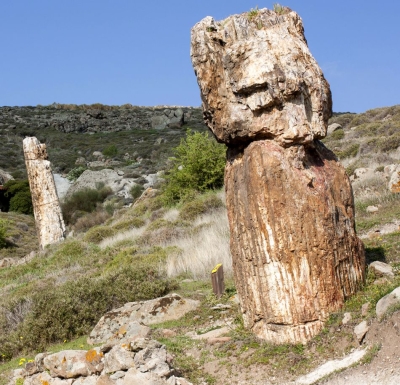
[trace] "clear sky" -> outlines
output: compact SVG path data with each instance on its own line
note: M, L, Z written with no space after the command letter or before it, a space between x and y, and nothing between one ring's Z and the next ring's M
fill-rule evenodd
M271 9L275 1L239 0L4 0L0 3L1 58L0 63L0 106L29 105L60 103L86 104L97 103L117 105L128 103L135 105L173 105L200 106L199 91L190 60L190 28L207 15L219 20L236 13L246 12L255 7ZM302 17L309 46L331 86L333 94L334 111L362 112L372 108L400 104L400 0L386 0L381 3L375 0L282 0L281 4L291 7Z

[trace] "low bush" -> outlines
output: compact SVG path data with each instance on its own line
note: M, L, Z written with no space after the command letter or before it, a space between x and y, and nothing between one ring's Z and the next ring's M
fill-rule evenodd
M139 185L140 184L136 184L130 189L130 193L133 199L135 200L140 197L144 189L143 186Z
M356 143L355 144L351 144L345 147L341 150L337 151L335 151L336 155L341 159L347 158L350 157L355 157L357 154L359 150L360 146L360 144Z
M31 310L19 325L17 329L9 334L0 336L0 350L5 357L10 358L22 351L36 352L45 350L49 344L71 339L89 333L102 315L114 308L118 307L127 302L150 299L165 295L171 288L175 288L172 283L159 273L159 268L139 263L135 265L129 265L99 278L82 278L55 288L43 290L32 296Z
M113 228L106 226L96 226L90 229L89 229L85 235L84 240L87 242L98 243L105 239L106 238L113 236L115 234L115 230Z
M103 153L103 155L110 158L116 156L118 153L117 145L113 144L104 149L102 153Z
M331 134L331 139L335 140L339 140L344 138L345 134L343 129L339 129L335 131Z
M75 168L68 172L67 177L66 177L69 181L73 182L79 178L82 173L86 170L86 168L82 166Z
M107 210L107 206L106 205L105 210L99 209L91 213L88 213L78 218L72 228L76 231L81 231L79 232L86 231L95 226L97 226L104 223L112 214L112 211L111 213Z
M78 212L89 213L94 211L98 205L103 202L113 191L108 187L102 187L98 189L87 189L81 190L76 192L68 198L65 201L62 205L62 210L64 219L67 224L73 224L77 221L78 217L84 216Z
M185 203L182 207L178 218L189 221L193 221L197 217L202 214L204 214L215 209L223 206L223 202L219 197L214 194L209 194L204 196L200 196L196 199L192 201Z
M141 218L136 217L130 219L119 222L113 226L113 230L114 229L118 231L123 231L128 230L132 228L139 228L145 225L145 221Z

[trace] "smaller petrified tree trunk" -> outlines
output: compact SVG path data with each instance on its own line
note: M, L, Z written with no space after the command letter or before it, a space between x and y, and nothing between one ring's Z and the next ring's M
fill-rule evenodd
M53 176L51 169L50 163L47 159L47 153L45 144L41 144L36 137L28 137L23 140L23 147L33 205L36 224L40 247L43 248L47 245L58 242L64 239L65 235L65 227Z

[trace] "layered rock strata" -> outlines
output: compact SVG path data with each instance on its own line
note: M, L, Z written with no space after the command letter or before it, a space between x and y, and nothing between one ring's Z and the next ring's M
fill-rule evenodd
M218 140L228 145L225 179L234 273L245 324L259 337L275 343L305 343L320 331L330 312L340 309L345 299L354 293L364 278L365 265L363 247L355 233L353 196L349 179L334 155L318 139L325 137L332 106L330 88L315 60L308 49L301 18L288 8L282 8L279 13L265 9L232 16L219 23L210 17L205 18L192 29L191 50L192 61L201 91L205 121Z
M40 247L44 248L46 245L58 242L64 239L65 235L65 226L56 190L50 163L47 159L47 153L45 144L41 144L35 137L28 137L23 140L23 147L25 160L33 204L35 220L37 229Z

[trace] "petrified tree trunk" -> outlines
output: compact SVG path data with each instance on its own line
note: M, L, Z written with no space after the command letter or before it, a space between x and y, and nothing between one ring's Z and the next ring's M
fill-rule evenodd
M40 144L36 137L28 137L23 140L23 148L32 198L35 219L38 235L40 247L44 248L46 245L58 242L64 239L65 233L65 227L52 173L50 163L47 159L47 153L45 144Z
M235 15L219 23L208 16L192 29L192 60L201 90L205 120L218 140L228 145L225 184L231 235L231 248L235 279L245 323L258 337L277 343L304 343L318 333L331 312L338 310L343 304L344 299L353 294L364 278L364 256L362 244L355 234L353 194L348 177L334 155L318 139L325 136L332 106L329 86L307 46L300 17L286 7L280 14L264 9L252 14Z

